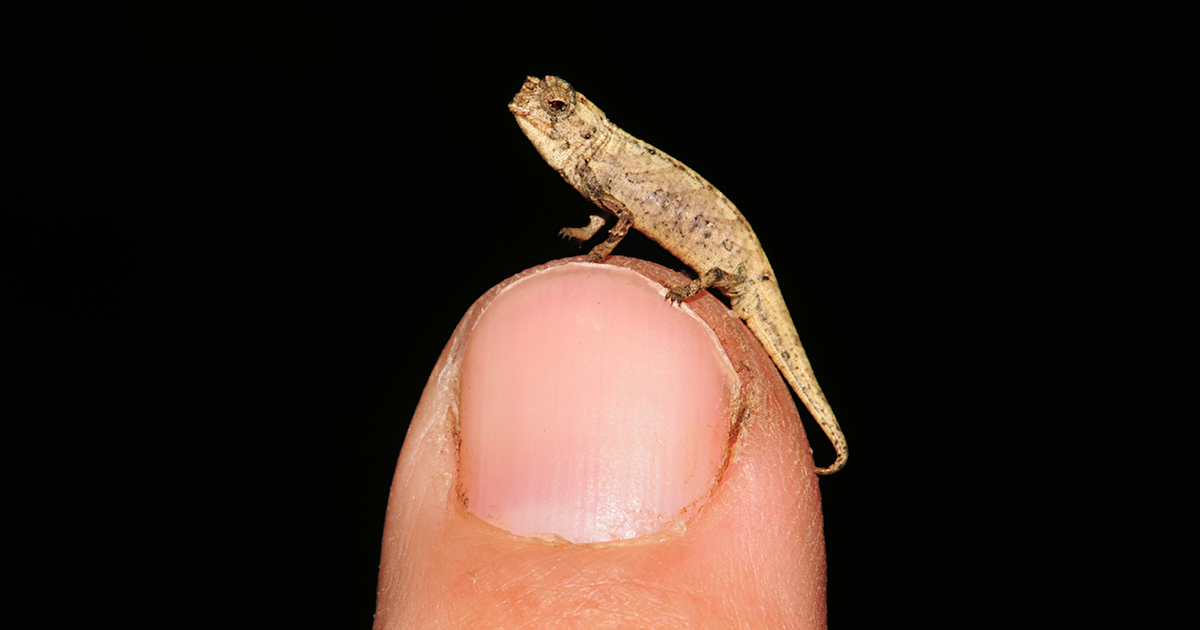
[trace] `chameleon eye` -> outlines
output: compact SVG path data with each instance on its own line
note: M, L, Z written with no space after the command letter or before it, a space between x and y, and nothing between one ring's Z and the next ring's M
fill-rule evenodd
M575 104L575 92L565 83L560 80L555 82L547 82L547 89L542 97L544 111L553 119L562 119L570 116L573 112Z

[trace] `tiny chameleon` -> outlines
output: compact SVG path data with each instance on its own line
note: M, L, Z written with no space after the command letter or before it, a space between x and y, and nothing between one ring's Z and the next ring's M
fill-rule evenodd
M742 213L713 185L679 161L615 126L598 107L559 77L549 76L542 80L530 76L508 106L523 131L549 165L586 198L617 218L606 239L590 250L589 261L601 262L632 228L640 231L698 273L696 280L668 291L667 299L677 304L710 287L720 289L729 299L733 309L755 335L836 449L836 460L829 466L815 471L823 476L841 470L848 458L848 445L838 422L817 381L760 242ZM585 228L564 228L559 234L583 242L593 237L606 223L604 216L593 215Z

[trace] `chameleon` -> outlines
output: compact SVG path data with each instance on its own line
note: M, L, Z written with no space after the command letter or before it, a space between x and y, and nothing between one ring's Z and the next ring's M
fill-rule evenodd
M754 334L837 451L833 464L815 471L824 476L840 470L849 458L846 439L827 399L820 388L762 246L745 217L728 198L697 173L664 152L620 129L594 104L559 76L541 78L529 77L508 106L522 130L548 164L588 200L617 219L605 239L590 250L587 260L598 263L607 257L632 228L644 234L696 272L699 277L685 285L668 289L667 299L677 304L711 287L728 296L732 309ZM561 229L560 235L585 243L606 224L606 216L592 215L586 227Z

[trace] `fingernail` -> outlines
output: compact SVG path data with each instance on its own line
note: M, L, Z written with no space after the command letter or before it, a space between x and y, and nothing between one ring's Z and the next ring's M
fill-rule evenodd
M684 308L667 303L661 286L630 270L606 265L568 264L518 281L496 297L473 330L465 352L461 384L460 429L460 478L468 509L481 519L517 535L553 535L577 543L623 540L652 533L675 521L686 520L709 495L722 466L729 432L730 408L736 376L710 328Z

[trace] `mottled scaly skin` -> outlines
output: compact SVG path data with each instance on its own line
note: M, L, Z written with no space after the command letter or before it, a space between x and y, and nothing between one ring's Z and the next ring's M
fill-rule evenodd
M838 456L831 466L817 469L818 474L830 474L844 467L848 456L847 444L837 420L816 379L766 257L753 230L738 209L708 181L670 156L613 125L601 110L559 77L547 76L543 81L530 76L509 106L521 128L547 162L588 199L618 218L607 239L594 248L589 256L596 262L602 260L631 228L644 233L701 275L695 282L671 290L668 299L682 301L713 285L730 297L732 307L762 343L781 372L834 445ZM562 230L564 235L586 241L604 225L595 216L588 227Z

